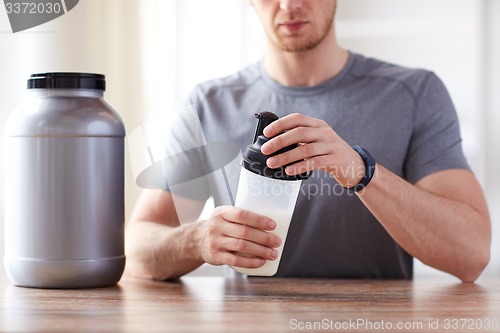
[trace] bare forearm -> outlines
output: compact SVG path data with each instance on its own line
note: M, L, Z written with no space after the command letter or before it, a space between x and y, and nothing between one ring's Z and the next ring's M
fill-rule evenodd
M477 278L489 260L490 232L488 217L481 212L463 203L442 197L410 184L398 177L381 166L377 166L377 173L368 187L361 193L360 198L368 208L396 241L409 253L429 265L455 275L465 281L472 281Z
M189 225L182 227L171 227L152 222L134 221L127 227L126 237L127 273L136 276L158 280L175 279L195 269L201 265L203 261L196 259L197 253L194 240L195 236L195 231L193 227Z

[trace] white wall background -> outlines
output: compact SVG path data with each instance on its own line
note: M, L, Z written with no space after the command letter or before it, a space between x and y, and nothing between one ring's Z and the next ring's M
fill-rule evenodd
M263 53L263 35L258 22L245 0L85 0L69 13L47 24L16 34L11 34L6 13L0 6L0 122L2 129L7 113L22 100L26 80L30 73L48 71L80 71L106 73L108 84L106 99L121 113L129 133L149 115L158 112L169 112L196 82L230 74L243 66L257 61ZM500 123L500 98L495 92L500 91L500 24L497 19L500 14L500 1L490 0L339 0L337 27L341 44L354 51L411 67L423 67L435 71L445 82L455 102L461 122L465 150L471 164L485 188L490 206L494 230L492 260L485 274L500 276L500 179L497 172L500 166L500 133L495 129ZM128 215L140 190L135 186L127 160L126 206ZM416 275L443 274L417 263ZM3 137L0 147L0 172L3 172ZM197 273L219 273L220 269L204 268ZM0 214L3 210L3 192L0 196ZM3 227L3 212L0 223Z

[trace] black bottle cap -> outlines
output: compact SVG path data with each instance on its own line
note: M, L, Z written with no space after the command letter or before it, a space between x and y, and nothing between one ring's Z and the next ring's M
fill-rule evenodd
M106 87L105 82L105 76L101 74L66 72L48 72L46 73L42 73L32 74L28 80L27 85L27 89L91 89L104 91Z
M298 145L296 144L288 146L270 155L264 155L261 151L261 146L271 139L267 137L263 134L264 128L279 118L273 113L265 111L255 114L255 117L259 120L258 123L252 144L248 145L243 155L243 167L248 170L254 173L265 177L283 180L301 180L309 178L311 173L309 172L304 173L292 176L287 175L285 171L285 166L277 168L269 168L266 163L268 158L296 148Z

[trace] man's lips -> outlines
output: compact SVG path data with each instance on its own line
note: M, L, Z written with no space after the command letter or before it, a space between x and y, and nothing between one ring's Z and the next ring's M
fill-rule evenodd
M287 22L279 23L279 27L281 27L288 31L289 32L296 32L300 30L309 23L306 21L285 21Z

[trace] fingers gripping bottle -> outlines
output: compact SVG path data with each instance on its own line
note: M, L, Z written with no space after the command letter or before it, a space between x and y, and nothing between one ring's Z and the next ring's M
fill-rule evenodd
M277 226L272 232L281 238L282 243L278 249L278 257L274 261L268 260L261 268L251 268L231 267L237 271L248 275L271 276L277 272L289 227L302 181L310 176L310 172L289 177L285 172L285 166L273 169L267 167L266 162L268 158L296 148L296 144L284 148L270 155L264 155L261 151L262 145L271 139L263 135L264 128L279 118L272 112L262 112L255 115L258 120L258 124L253 141L247 148L243 154L243 159L238 188L235 202L235 206L269 217L275 221Z

